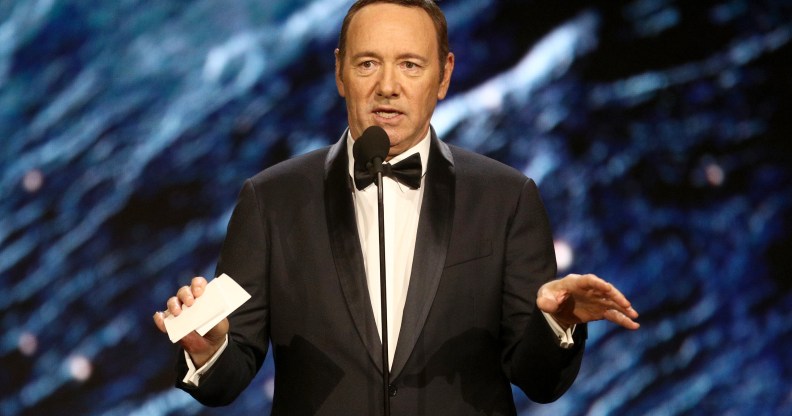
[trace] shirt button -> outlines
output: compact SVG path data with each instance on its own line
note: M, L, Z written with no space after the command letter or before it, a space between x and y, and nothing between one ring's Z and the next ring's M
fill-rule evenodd
M391 397L395 397L397 393L398 388L395 385L391 384L388 387L389 396Z

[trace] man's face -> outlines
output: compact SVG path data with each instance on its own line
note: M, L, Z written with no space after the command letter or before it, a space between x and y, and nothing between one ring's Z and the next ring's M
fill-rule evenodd
M340 96L345 97L352 138L357 139L367 127L378 125L388 133L391 145L388 158L396 156L418 143L428 132L431 116L438 100L446 96L455 59L451 53L445 60L445 76L440 80L439 48L434 25L428 14L421 9L390 4L374 4L363 8L354 15L348 29L344 62L336 49L336 82Z

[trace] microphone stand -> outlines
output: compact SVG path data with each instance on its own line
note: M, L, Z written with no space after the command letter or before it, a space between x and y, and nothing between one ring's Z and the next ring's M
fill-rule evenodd
M384 213L383 192L383 180L382 163L379 163L377 167L378 209L379 239L380 284L381 306L381 337L382 351L383 373L384 411L384 416L390 416L390 373L388 339L387 304L385 247Z

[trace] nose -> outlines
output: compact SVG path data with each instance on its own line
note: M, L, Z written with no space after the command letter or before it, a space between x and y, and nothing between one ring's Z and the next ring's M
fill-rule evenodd
M384 66L380 72L379 80L378 80L376 92L379 97L390 98L398 97L400 91L400 87L395 67Z

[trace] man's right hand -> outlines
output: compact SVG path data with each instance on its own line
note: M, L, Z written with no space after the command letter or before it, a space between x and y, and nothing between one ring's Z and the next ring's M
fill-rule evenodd
M227 317L219 323L202 337L194 331L182 338L179 343L190 356L197 369L203 366L220 348L223 344L229 331L229 323ZM202 295L208 283L204 277L194 277L189 286L183 286L178 290L176 295L167 300L167 308L165 312L156 312L153 317L155 324L163 333L167 333L164 322L166 314L177 316L182 312L182 306L192 306L196 299Z

